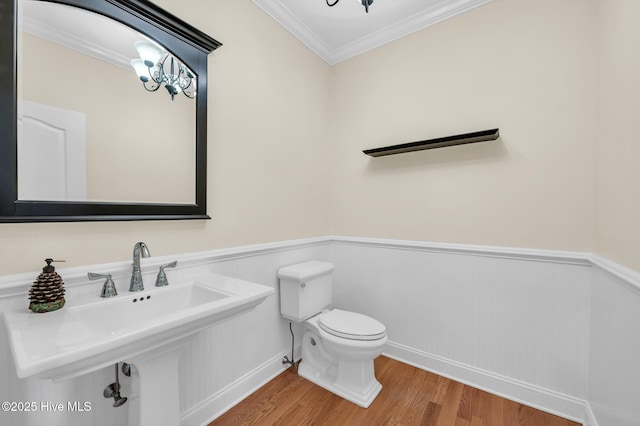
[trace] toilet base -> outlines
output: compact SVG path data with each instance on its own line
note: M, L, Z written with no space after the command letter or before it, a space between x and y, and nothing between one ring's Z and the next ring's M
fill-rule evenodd
M327 372L323 374L307 364L305 366L304 358L298 368L298 374L302 377L323 388L363 408L368 408L375 399L382 389L382 385L377 381L373 375L373 361L370 361L371 366L361 365L354 364L367 364L364 362L341 362L338 368L345 372L350 371L346 376L341 376ZM360 386L363 380L367 381L364 387ZM342 379L338 381L338 376ZM371 368L371 372L367 371Z
M380 392L382 387L375 377L374 360L383 350L386 339L376 343L373 349L358 353L357 350L344 351L337 348L333 345L331 351L326 338L321 337L321 331L317 325L317 318L312 318L304 323L304 332L302 340L302 360L298 367L298 374L313 383L363 408L368 408ZM370 347L372 342L362 342Z

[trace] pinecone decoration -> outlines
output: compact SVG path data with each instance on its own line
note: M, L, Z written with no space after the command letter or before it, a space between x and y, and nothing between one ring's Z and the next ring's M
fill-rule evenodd
M29 291L29 301L30 299L29 309L36 313L52 312L63 307L65 303L64 295L65 293L63 280L59 274L55 272L55 268L50 264L55 260L51 259L44 259L47 264L43 269L43 272L37 277Z

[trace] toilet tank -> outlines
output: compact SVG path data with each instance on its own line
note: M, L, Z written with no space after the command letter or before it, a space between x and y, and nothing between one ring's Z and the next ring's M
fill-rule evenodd
M295 322L301 322L320 312L332 303L332 273L334 269L334 265L330 263L317 261L309 261L303 263L280 268L278 272L280 287L281 314L286 318Z

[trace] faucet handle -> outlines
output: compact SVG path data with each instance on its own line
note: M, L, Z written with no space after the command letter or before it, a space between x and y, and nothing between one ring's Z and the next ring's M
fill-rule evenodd
M105 279L102 290L100 296L104 298L110 297L117 296L117 291L114 283L112 279L112 274L102 274L89 272L87 275L90 280L95 280L103 278Z
M166 274L164 270L166 268L172 268L176 267L177 263L177 260L170 263L164 264L166 265L161 265L157 276L155 286L159 287L163 286L167 286L169 283Z

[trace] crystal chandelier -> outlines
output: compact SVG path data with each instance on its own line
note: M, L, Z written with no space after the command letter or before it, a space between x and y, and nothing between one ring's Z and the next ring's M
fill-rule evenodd
M369 6L373 3L374 0L358 0L365 8L366 12L368 13ZM336 5L339 1L340 0L336 0L332 3L331 4L329 0L326 0L326 4L330 7L332 7Z
M145 89L151 92L157 91L163 83L172 100L181 92L189 98L194 99L196 92L196 80L192 72L176 58L160 48L156 45L147 41L139 41L135 43L135 47L141 57L130 61Z

